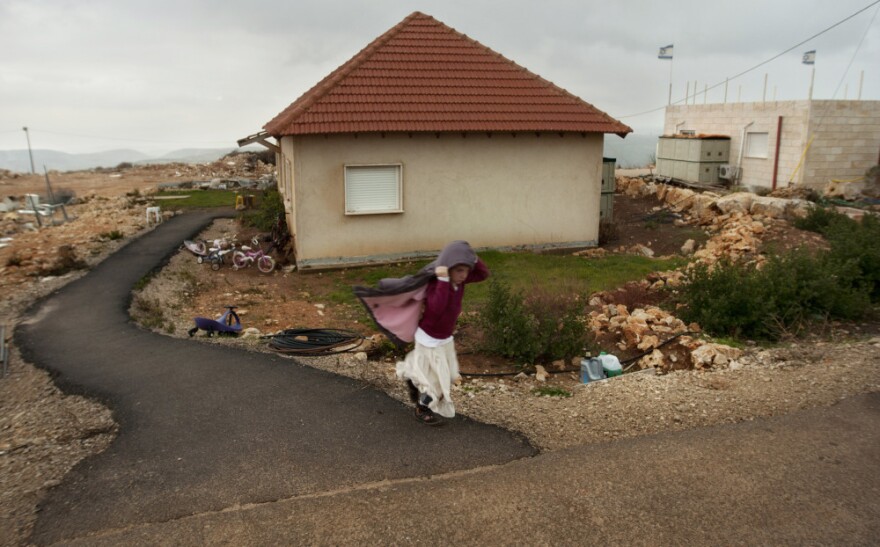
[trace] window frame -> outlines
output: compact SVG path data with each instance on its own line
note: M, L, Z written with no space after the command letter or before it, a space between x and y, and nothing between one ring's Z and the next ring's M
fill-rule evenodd
M769 156L769 132L765 131L746 132L746 139L744 157L758 159L767 159ZM763 155L757 153L754 149L757 144L762 144L753 139L758 135L763 136Z
M344 214L347 216L355 216L389 214L400 214L404 212L403 205L403 163L354 163L343 165L343 198ZM392 206L394 208L366 210L349 210L350 180L349 174L351 169L380 168L390 168L396 168L396 198L397 203Z

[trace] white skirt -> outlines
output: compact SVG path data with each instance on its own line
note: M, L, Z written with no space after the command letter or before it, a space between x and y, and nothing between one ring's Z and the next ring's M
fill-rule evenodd
M435 348L428 347L416 342L414 350L408 353L404 361L397 362L396 371L398 378L411 380L421 394L429 395L432 400L427 406L434 412L442 416L450 418L455 416L455 408L451 396L451 386L460 376L454 342L450 341Z

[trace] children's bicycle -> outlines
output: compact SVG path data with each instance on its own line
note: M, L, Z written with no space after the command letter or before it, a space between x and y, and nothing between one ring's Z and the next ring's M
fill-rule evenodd
M251 242L257 250L253 250L250 246L243 245L240 250L234 252L232 257L233 265L233 269L236 270L247 267L254 263L256 263L258 269L264 273L269 273L273 271L275 267L275 263L274 259L263 251L259 244L259 240L255 236Z
M226 256L235 251L235 243L224 238L220 239L216 239L211 242L203 240L185 240L184 243L185 248L195 255L199 264L206 262L210 263L213 270L217 271L225 261Z

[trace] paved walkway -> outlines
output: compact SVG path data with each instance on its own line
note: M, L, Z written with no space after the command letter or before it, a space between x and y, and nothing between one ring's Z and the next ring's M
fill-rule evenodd
M368 387L269 355L248 353L150 334L130 324L125 311L130 286L209 220L206 214L177 218L123 249L86 276L33 308L31 320L16 332L27 359L60 372L57 381L65 387L104 398L114 407L121 434L106 452L82 462L45 501L32 540L39 545L56 542L87 545L152 544L429 544L447 542L466 544L875 544L880 530L880 393L853 398L831 408L810 410L779 418L585 446L537 456L525 442L498 429L460 418L442 428L426 428L413 420L407 407Z

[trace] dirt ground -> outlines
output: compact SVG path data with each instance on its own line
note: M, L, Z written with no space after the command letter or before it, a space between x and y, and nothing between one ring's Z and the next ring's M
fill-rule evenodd
M753 419L836 402L851 395L880 389L880 341L877 323L834 324L808 338L767 348L751 345L741 358L708 371L680 371L664 375L643 372L601 382L581 384L577 374L550 369L549 378L541 382L534 373L496 377L475 375L510 368L508 364L462 352L463 372L471 373L454 393L459 413L520 432L543 451L575 445ZM0 381L0 544L19 545L27 539L40 498L82 458L101 451L112 442L116 429L111 410L94 401L61 393L53 384L49 374L23 361L12 347L9 375ZM306 274L280 269L265 275L253 268L235 271L227 266L215 272L184 250L135 298L132 312L159 333L186 338L195 316L216 316L225 304L238 304L243 325L267 333L285 328L328 327L352 329L367 336L376 333L360 310L333 303L327 296L339 278L357 284L358 270ZM150 229L143 218L143 202L124 195L136 189L145 194L158 183L188 179L179 166L53 176L53 186L71 188L78 196L97 195L72 209L76 221L38 231L13 234L11 245L0 250L0 324L7 326L7 342L22 310L31 302L81 275L131 237ZM710 236L700 227L684 224L654 199L617 196L615 206L619 238L605 245L611 250L641 244L651 248L656 256L676 254L689 238L701 245ZM394 373L394 356L373 352L299 359L309 365L362 380L402 401L407 398ZM818 243L814 234L800 232L783 223L772 223L762 243L777 250L806 242ZM0 197L41 190L46 181L39 177L0 178ZM265 341L255 337L207 338L200 332L191 343L227 344L256 351L269 351ZM237 234L239 241L247 241L251 234L229 220L220 220L202 234L206 239ZM229 167L222 176L235 176L234 167L220 163L193 168L192 179L202 179ZM71 247L75 262L64 271L53 268L65 258L56 251L63 246ZM120 240L106 236L115 229L121 233ZM167 311L156 313L155 303L162 304Z

